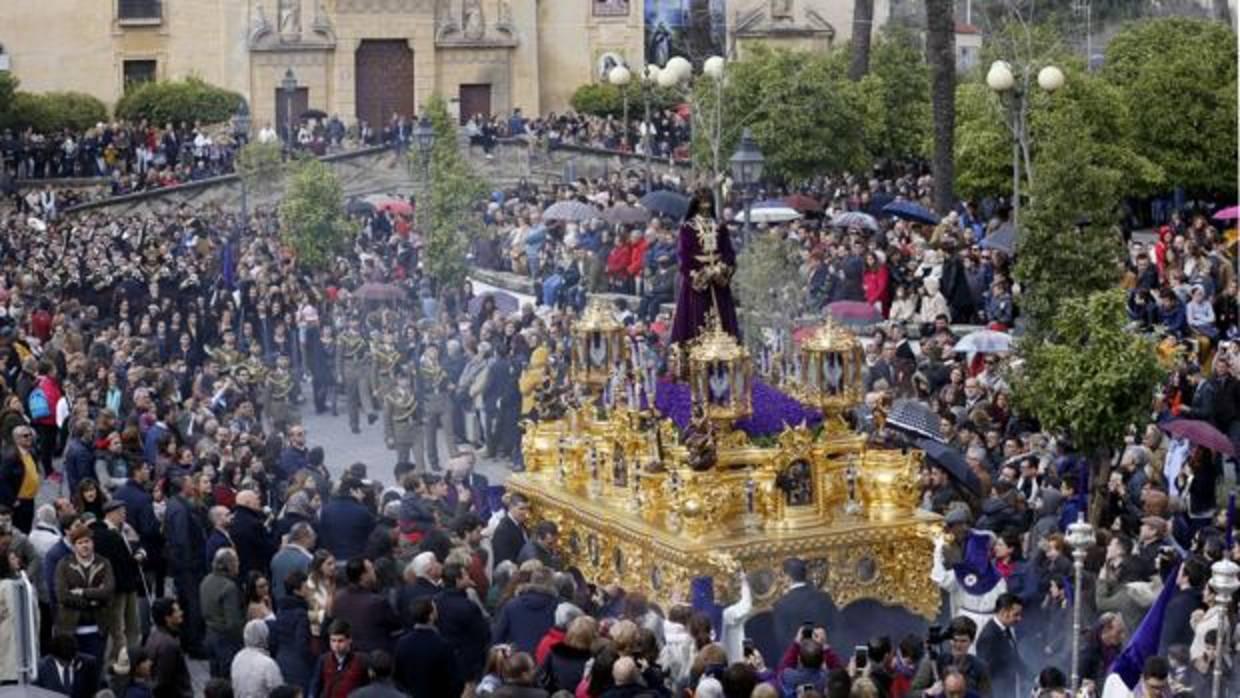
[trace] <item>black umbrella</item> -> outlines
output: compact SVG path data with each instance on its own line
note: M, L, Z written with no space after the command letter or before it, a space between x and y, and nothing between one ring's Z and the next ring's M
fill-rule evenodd
M375 213L375 207L369 202L359 199L351 199L346 206L346 213L349 215L369 215Z
M644 195L640 201L641 205L647 210L677 221L682 220L688 211L690 200L686 197L670 190L657 190Z
M324 111L316 109L307 109L300 114L300 118L304 120L307 119L326 119L328 115Z
M927 438L920 438L915 440L916 446L924 452L929 460L943 469L956 482L977 496L981 497L981 482L969 466L963 455L955 448Z
M919 437L933 440L942 443L946 442L939 428L939 417L924 403L911 399L903 399L895 401L886 419L887 426L910 435L915 438Z

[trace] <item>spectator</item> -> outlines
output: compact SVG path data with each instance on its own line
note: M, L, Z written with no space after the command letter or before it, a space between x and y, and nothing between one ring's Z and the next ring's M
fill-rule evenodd
M231 660L230 675L236 698L265 698L277 687L284 684L284 680L277 663L271 657L267 649L269 632L267 623L262 620L250 620L244 627L244 647Z

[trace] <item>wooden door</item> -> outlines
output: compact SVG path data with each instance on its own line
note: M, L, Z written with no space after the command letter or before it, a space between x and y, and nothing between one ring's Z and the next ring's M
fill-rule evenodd
M292 95L277 87L275 90L276 118L273 125L282 138L286 139L290 117L290 105L291 107L291 118L295 130L300 123L300 115L309 108L308 87L298 87Z
M415 116L414 89L414 70L413 53L406 40L375 40L367 39L362 41L355 55L355 94L357 119L365 121L378 132L389 122L394 113L411 118Z
M491 84L462 84L459 89L460 123L464 125L472 116L479 115L485 117L491 115Z

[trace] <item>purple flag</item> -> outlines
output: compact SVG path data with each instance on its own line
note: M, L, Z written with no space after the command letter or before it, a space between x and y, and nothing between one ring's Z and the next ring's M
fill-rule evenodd
M1148 611L1119 656L1114 660L1110 672L1118 674L1129 689L1135 689L1143 670L1146 659L1157 654L1166 608L1177 587L1175 583L1180 567L1179 562L1164 580L1164 585L1157 599Z

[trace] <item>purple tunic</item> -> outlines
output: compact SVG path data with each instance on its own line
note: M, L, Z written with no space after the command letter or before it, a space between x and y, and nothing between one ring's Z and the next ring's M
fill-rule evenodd
M724 330L739 340L740 335L735 306L730 285L713 285L713 300L712 287L700 292L693 288L691 274L704 266L697 258L703 253L692 221L686 221L679 229L678 250L679 266L676 310L671 337L671 343L689 342L703 332L708 312L716 301ZM735 269L736 255L726 226L720 224L717 228L717 246L719 259L731 269Z

